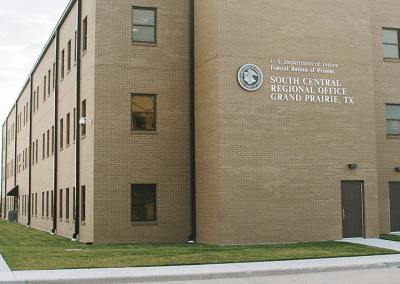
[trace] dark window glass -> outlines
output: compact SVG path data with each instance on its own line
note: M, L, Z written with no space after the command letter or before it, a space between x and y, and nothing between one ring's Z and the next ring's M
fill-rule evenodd
M70 113L68 113L66 117L66 145L69 145L70 143Z
M64 50L62 50L61 55L61 79L65 78L64 77L64 63L65 59Z
M85 51L87 50L87 34L88 30L87 17L85 17L83 21L82 30L82 50Z
M54 216L54 195L52 190L51 192L51 202L50 204L51 218L55 217Z
M49 217L49 191L47 191L46 194L46 217Z
M62 189L60 189L59 196L59 219L62 219L63 213L62 215L63 207L63 193Z
M131 130L156 131L156 96L152 95L132 94L131 101Z
M68 44L68 48L67 63L67 70L70 71L71 69L71 40L69 40Z
M60 130L59 128L60 134L60 149L64 148L63 147L63 119L61 119L60 122Z
M148 8L137 7L133 7L133 35L132 40L135 42L143 42L156 43L156 9Z
M131 184L131 222L156 221L156 184Z
M85 213L86 211L86 205L85 201L86 197L86 190L85 186L81 186L81 191L80 195L81 199L81 221L85 221L86 217Z
M43 101L47 100L46 99L46 86L47 80L45 75L44 77L43 92Z
M73 199L72 203L73 207L73 220L77 219L76 218L76 211L75 213L76 207L76 190L74 186L73 188L73 197L72 195Z
M69 188L66 188L65 199L66 203L65 212L65 219L67 219L68 221L69 217Z

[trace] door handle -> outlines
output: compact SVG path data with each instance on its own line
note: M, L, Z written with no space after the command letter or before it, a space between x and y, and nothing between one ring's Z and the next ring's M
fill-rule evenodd
M344 221L345 217L345 211L346 210L342 209L342 218Z

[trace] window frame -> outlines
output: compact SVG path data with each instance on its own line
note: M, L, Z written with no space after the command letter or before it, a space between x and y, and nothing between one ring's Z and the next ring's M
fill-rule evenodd
M386 59L400 59L400 29L394 28L383 27L382 29L382 33L385 30L392 31L396 31L397 33L397 44L391 43L387 43L383 42L383 37L382 40L383 46L397 46L398 52L398 57L386 57L384 53L383 56Z
M131 96L131 104L130 108L131 116L131 131L134 132L156 132L157 130L157 95L155 94L146 94L136 93L132 93ZM153 110L154 116L154 129L134 129L134 122L133 124L134 118L134 113L144 113L142 112L133 112L132 109L132 101L134 96L152 97L153 95L154 99L154 112Z
M391 137L400 138L400 129L398 134L388 133L388 122L391 121L397 121L400 126L400 104L385 104L386 118L386 135L389 139ZM388 106L395 106L399 107L399 117L398 119L390 118L387 117L387 110Z
M131 223L141 223L156 222L157 220L157 184L153 183L149 183L151 184L131 184ZM139 204L146 206L148 204L153 204L153 218L151 219L147 219L148 217L147 215L146 220L134 220L133 218L134 214L133 209L134 211L134 204L139 205ZM142 199L136 200L134 198L134 190L138 190L139 191L145 189L143 188L148 188L145 190L150 190L154 191L152 192L148 195L146 197L142 197ZM147 202L150 200L145 200L150 197L155 199L149 201L154 201L152 202ZM142 208L138 211L143 210L143 206L142 207ZM146 212L149 213L149 211Z
M148 7L134 6L132 8L132 18L131 16L132 24L132 43L141 43L156 44L157 42L157 8ZM134 10L147 10L154 11L154 25L146 25L134 24L133 21L133 14ZM154 29L154 41L144 41L134 40L133 29L135 26L140 27L153 27Z
M88 26L87 21L87 16L83 19L82 24L82 51L83 53L87 51L88 36L87 30Z

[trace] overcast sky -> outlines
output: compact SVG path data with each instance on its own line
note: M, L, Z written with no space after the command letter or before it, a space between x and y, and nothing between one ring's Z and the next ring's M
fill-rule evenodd
M28 77L34 65L57 23L70 0L0 0L0 125L3 125L5 120Z

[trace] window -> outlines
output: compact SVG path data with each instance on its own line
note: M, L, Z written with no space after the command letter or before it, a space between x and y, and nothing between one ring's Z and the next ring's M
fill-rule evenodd
M156 221L156 184L131 184L131 222Z
M65 197L66 204L65 209L65 219L68 220L69 218L69 188L66 188Z
M76 62L77 54L77 47L76 49L77 45L77 31L75 31L75 35L74 48L74 63Z
M82 30L83 28L82 33L82 49L84 53L87 49L87 30L88 32L87 27L88 29L87 22L87 17L85 17L83 21Z
M44 77L43 92L43 101L47 100L46 99L46 85L47 79L45 75Z
M35 161L35 142L33 142L32 149L32 165L34 165Z
M85 214L86 208L85 204L86 194L86 190L85 186L81 186L81 221L85 221Z
M43 137L42 150L42 158L44 161L45 157L45 133L43 133Z
M38 163L38 140L36 140L36 155L35 160L36 158L35 162Z
M64 77L64 63L65 59L64 48L61 53L61 79L65 78Z
M386 105L386 123L387 135L390 136L400 135L400 105L388 105L390 104Z
M53 156L54 150L55 141L54 130L54 126L52 126L51 136L52 134L51 141L51 153Z
M76 108L74 108L73 111L73 140L75 143L76 137Z
M53 74L52 87L54 91L55 85L55 75L56 74L55 70L56 72L55 67L55 63L53 63Z
M51 201L50 205L51 211L50 209L51 213L51 218L55 217L54 216L54 195L52 190L51 193Z
M39 85L37 88L37 93L36 104L37 102L36 108L38 111L39 107Z
M44 192L42 192L42 215L40 216L44 217L44 200L45 202L44 197Z
M63 196L62 189L60 189L59 200L59 219L63 219L62 218L63 213L62 215L63 206Z
M32 203L31 208L31 210L32 214L30 215L34 216L34 195L32 192L32 200L31 205Z
M73 197L72 195L73 201L72 200L73 209L72 207L73 213L73 220L77 219L76 218L76 214L75 209L76 211L76 204L75 206L76 200L76 191L74 186L73 189Z
M35 216L37 216L37 193L35 193Z
M49 150L50 146L49 148L50 144L49 146L50 142L50 132L51 131L47 130L47 141L46 145L47 143L46 147L47 145L46 152L46 156L49 157Z
M133 42L143 42L156 43L156 9L150 8L137 7L133 7L133 36L132 38Z
M33 105L32 106L33 114L35 114L36 99L36 93L34 90L33 95Z
M60 122L60 149L64 148L63 147L63 119L61 119Z
M81 117L86 117L86 100L84 100L82 101L81 112L82 113ZM81 135L84 136L86 135L86 124L82 124L81 127Z
M399 59L400 49L399 40L400 30L396 29L392 29L384 28L382 31L383 45L383 49L384 57L387 58L394 58Z
M46 216L48 219L49 215L49 191L47 191L46 194Z
M25 160L25 151L23 151L22 154L23 154L22 157L22 170L25 170L25 162L24 164Z
M66 145L68 146L70 143L70 113L68 113L66 117Z
M131 103L131 130L156 131L156 95L150 95L132 94Z
M28 121L29 115L28 102L26 104L26 124Z
M68 48L67 63L67 70L70 71L71 69L71 40L69 40L68 43Z
M51 75L51 71L49 68L48 73L48 79L47 84L48 82L47 87L48 96L50 96L50 87Z

